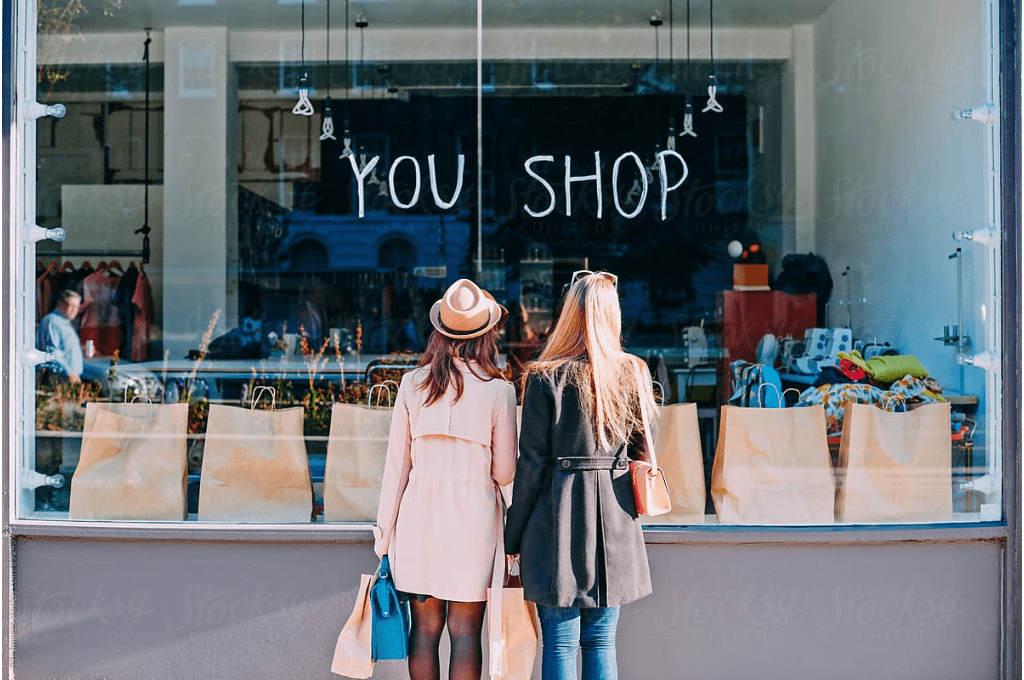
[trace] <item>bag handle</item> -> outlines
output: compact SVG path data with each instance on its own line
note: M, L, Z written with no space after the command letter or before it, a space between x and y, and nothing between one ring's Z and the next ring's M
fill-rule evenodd
M780 394L778 387L774 383L762 382L758 385L757 392L757 398L762 407L764 407L764 401L762 400L761 391L765 386L769 386L775 390L780 404L780 408L784 407L785 403L782 392Z
M130 403L134 403L140 399L145 399L147 403L152 404L153 402L149 396L145 394L137 394L131 398L131 402L129 402L128 395L129 390L131 387L131 385L126 385L124 392L123 401L125 404Z
M650 420L648 416L645 401L642 397L645 386L642 373L635 362L632 362L638 391L639 403L641 414L641 421L652 468L656 470L658 468L654 446L650 432Z
M652 379L652 386L657 386L657 394L659 398L660 405L664 406L666 402L665 395L665 391L663 385L658 381Z
M269 386L257 386L253 391L253 395L250 404L250 410L255 410L256 405L263 393L269 393L271 398L271 411L276 410L276 389Z
M371 595L377 604L379 608L381 615L386 618L391 617L391 601L387 591L383 587L371 589ZM388 556L383 555L378 570L378 582L383 582L390 578L390 568Z
M796 388L790 387L783 391L783 403L785 403L785 396L791 391L797 394L797 399L795 403L799 403L801 391Z
M124 396L124 403L130 403L135 403L140 400L145 400L145 403L152 404L153 402L151 398L147 395L143 394L141 395L137 394L133 396L130 402L129 402L128 397L128 388L126 386Z
M383 382L373 385L368 392L367 401L367 408L371 408L373 404L371 404L372 399L375 392L378 394L376 405L380 406L380 394L386 391L389 405L392 401L392 393L389 385L395 385L396 393L399 386L395 380L385 380Z

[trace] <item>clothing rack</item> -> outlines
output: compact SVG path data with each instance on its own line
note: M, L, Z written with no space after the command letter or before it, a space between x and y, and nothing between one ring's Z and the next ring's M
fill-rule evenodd
M101 249L87 250L71 250L37 251L36 257L114 257L137 258L143 259L143 264L147 264L149 260L145 257L145 252L141 250L111 250Z

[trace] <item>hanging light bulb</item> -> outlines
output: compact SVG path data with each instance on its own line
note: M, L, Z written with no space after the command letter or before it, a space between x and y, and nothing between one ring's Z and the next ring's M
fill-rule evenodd
M322 130L319 139L323 141L328 139L337 141L334 135L333 113L331 106L331 99L329 96L325 98L322 125Z
M669 119L669 124L667 141L666 148L674 151L676 148L676 144L675 119L673 115Z
M332 101L330 88L331 80L330 39L330 0L327 0L326 9L326 94L322 119L322 128L320 137L320 141L331 140L336 140L334 133L333 114L331 105Z
M354 154L351 146L352 142L352 138L350 130L349 120L346 118L344 122L343 139L343 150L339 158L344 159Z
M686 95L685 102L683 124L683 129L679 136L685 136L698 137L693 128L693 119L694 111L692 103L692 98L690 95Z
M345 73L344 114L345 113L343 128L343 150L338 159L345 159L353 156L354 154L352 147L352 135L350 129L350 123L348 113L348 103L350 86L349 83L349 78L351 74L349 56L350 52L349 43L349 26L350 22L349 15L350 1L346 0L345 5L345 55L344 59Z
M306 68L304 56L305 44L305 0L302 0L301 7L301 49L300 54L302 70L299 87L299 97L298 101L291 111L294 115L312 116L314 112L313 106L309 99L308 76L306 72Z
M309 91L307 74L304 72L300 80L299 91L299 97L298 101L291 111L296 115L311 116L315 113L315 109L309 99Z
M721 105L716 99L718 86L717 72L714 55L714 23L713 0L709 0L710 10L710 45L711 67L709 75L707 91L709 99L706 106L702 109L702 113L710 112L722 113L723 109Z
M692 101L692 97L689 93L692 82L691 53L691 41L690 0L687 0L686 19L687 29L686 71L685 78L685 87L686 91L683 122L683 129L678 136L682 136L698 137L693 128L693 119L694 111Z

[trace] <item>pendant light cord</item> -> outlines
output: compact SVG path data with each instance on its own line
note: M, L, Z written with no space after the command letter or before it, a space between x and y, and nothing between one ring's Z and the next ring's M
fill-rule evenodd
M710 45L711 67L711 74L717 76L717 71L715 63L714 48L714 12L713 10L714 0L709 0Z
M674 0L670 0L669 9L669 24L670 60L670 71L673 89L673 94L675 87L675 73L674 50L674 13L673 9L674 5Z
M326 84L325 88L327 98L329 99L331 95L331 71L330 48L330 0L327 0L326 7Z
M345 66L345 119L348 120L348 103L350 86L351 69L349 57L350 53L349 36L350 12L350 0L345 0L345 56L344 60Z
M151 70L150 47L152 40L150 36L151 28L146 28L146 38L144 42L145 82L144 146L144 225L133 233L143 235L141 258L142 264L149 264L150 252L150 238L151 228L149 224L149 190L150 178L149 174L150 158L150 126Z
M686 18L687 32L687 46L686 69L686 89L688 93L692 85L691 49L691 29L690 0L687 0Z

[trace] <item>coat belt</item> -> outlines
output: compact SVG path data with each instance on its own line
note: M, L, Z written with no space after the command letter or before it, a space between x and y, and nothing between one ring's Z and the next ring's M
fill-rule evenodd
M556 458L556 469L563 471L610 470L620 469L620 470L628 468L628 462L626 458L621 456L607 457L588 456L586 457L564 457Z

